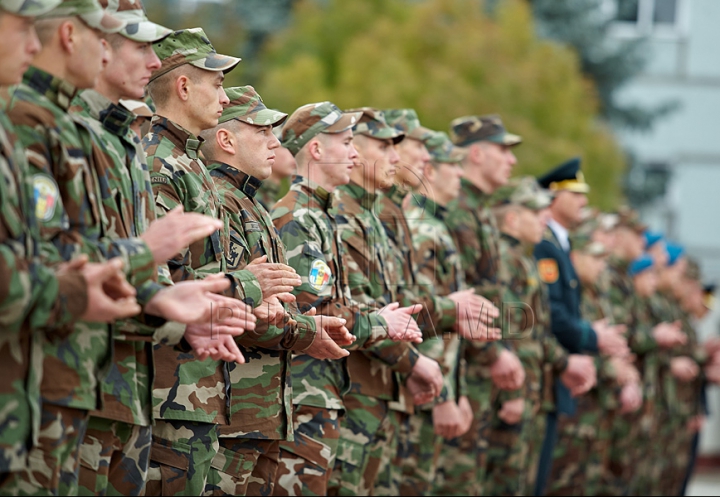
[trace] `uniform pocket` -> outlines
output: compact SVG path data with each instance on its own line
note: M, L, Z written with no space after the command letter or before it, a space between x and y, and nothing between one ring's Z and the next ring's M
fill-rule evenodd
M189 467L190 447L185 444L173 443L171 447L161 441L153 440L150 455L150 466L146 488L146 495L176 495L181 493L186 489L186 485Z

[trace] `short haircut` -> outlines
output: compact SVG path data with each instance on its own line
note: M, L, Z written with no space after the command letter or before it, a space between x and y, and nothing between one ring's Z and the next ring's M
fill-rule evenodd
M112 48L115 51L119 50L124 42L129 39L118 33L106 33L102 36L108 43Z
M219 153L218 146L215 138L218 131L222 129L230 132L234 134L238 133L242 127L241 122L235 119L232 119L226 122L221 123L210 129L203 130L199 135L204 141L202 148L203 154L209 161L217 157Z
M185 64L174 69L150 82L147 87L147 91L149 95L156 107L162 107L168 104L174 84L180 76L185 76L194 83L199 83L207 71L198 68L189 64Z
M521 205L511 203L509 204L504 204L493 207L492 211L496 219L498 226L501 230L506 224L506 218L509 213L514 212L518 213L521 209Z
M59 18L40 19L35 22L35 27L37 35L41 45L45 46L50 42L57 31L62 24L69 21L77 26L83 23L79 22L76 22L74 17L63 17Z

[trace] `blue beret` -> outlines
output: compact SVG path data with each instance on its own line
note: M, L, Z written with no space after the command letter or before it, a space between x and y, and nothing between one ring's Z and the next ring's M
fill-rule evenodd
M646 242L646 246L648 249L663 239L663 235L658 232L653 232L648 230L644 232L644 237Z
M628 269L628 273L630 276L634 276L648 269L652 268L654 263L652 257L646 254L644 254L633 261L630 265Z
M684 254L684 249L681 245L671 243L667 243L666 249L668 254L668 265L671 266L675 264Z

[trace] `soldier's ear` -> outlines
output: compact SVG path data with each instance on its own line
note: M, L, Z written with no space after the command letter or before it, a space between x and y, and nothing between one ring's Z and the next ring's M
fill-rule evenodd
M319 139L313 138L308 144L308 150L310 157L313 161L319 161L322 156L322 144Z
M215 140L218 147L225 152L232 155L236 155L235 139L234 135L227 129L219 128L215 134Z
M477 164L481 163L484 157L484 151L482 146L478 143L474 143L470 145L468 155L471 162Z
M61 47L66 53L73 53L78 49L77 42L78 38L77 37L78 31L74 23L69 18L68 20L61 22L57 28L57 33Z
M175 80L174 89L177 95L182 101L186 101L190 99L189 90L190 78L184 74L180 74Z

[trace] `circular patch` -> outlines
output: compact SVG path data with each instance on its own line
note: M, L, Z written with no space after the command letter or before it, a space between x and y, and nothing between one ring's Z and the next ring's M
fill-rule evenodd
M59 197L59 189L53 178L43 174L37 174L33 176L33 185L35 205L35 213L38 220L45 221L49 221L54 215L57 205Z
M555 283L558 279L559 275L559 271L558 266L556 260L549 258L538 260L538 272L541 280L547 284L551 284Z
M330 278L332 274L330 269L324 260L317 259L311 265L308 278L310 286L317 291L321 291L327 287L330 281Z

